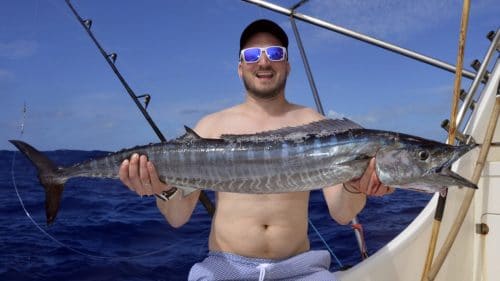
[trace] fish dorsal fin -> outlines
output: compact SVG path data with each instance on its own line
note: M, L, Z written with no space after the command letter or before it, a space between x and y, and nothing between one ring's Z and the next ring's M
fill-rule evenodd
M186 133L183 135L177 138L175 141L179 142L192 141L198 140L202 140L203 138L197 134L194 130L187 126L184 126Z
M363 129L363 127L355 122L351 120L344 117L345 118L335 119L326 119L319 121L311 123L309 124L311 124L322 130L331 131L335 133L338 133L347 131L353 129Z
M266 131L254 134L245 134L241 135L229 134L222 135L221 139L228 141L234 141L238 142L245 141L252 141L256 142L267 141L298 141L313 136L320 137L338 134L353 129L362 129L363 127L356 123L346 118L340 119L325 119L298 126L281 128L276 130Z
M184 126L186 131L186 135L185 136L190 138L197 139L202 139L202 137L197 134L194 130L187 126Z

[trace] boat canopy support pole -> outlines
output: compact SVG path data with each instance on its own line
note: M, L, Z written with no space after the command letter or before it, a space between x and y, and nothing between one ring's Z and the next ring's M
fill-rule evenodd
M292 16L297 19L344 35L364 42L376 46L425 63L453 73L456 71L456 67L452 65L434 58L424 55L372 37L351 30L301 13L296 12L292 9L290 9L262 0L241 0L288 16ZM473 71L462 70L463 77L473 80L476 75Z
M316 107L319 113L325 116L324 108L323 108L313 76L301 38L297 26L295 19L291 14L290 19L291 24L296 40L304 66L310 87L312 92ZM363 260L368 257L368 252L366 248L366 244L364 240L364 236L362 232L362 228L353 228L358 244L360 251L361 256ZM295 9L296 9L308 1L309 0L303 0L295 4L292 8L292 14L295 13ZM354 217L352 221L351 220L352 225L360 225L357 217ZM313 223L310 221L311 225Z
M111 68L126 90L127 92L143 115L160 140L165 143L166 139L148 113L145 107L140 102L139 98L145 98L146 108L149 103L151 97L148 94L140 96L136 96L136 95L125 80L117 68L115 64L117 57L117 53L107 53L102 47L97 40L93 34L91 30L92 20L88 19L84 19L80 16L76 10L70 2L70 0L65 1L79 22L85 30ZM216 209L206 194L202 191L199 198L200 201L212 217ZM158 198L165 200L161 195L154 195Z
M290 15L290 20L292 27L297 43L300 53L304 66L309 83L318 112L325 116L324 109L322 105L314 79L312 73L306 54L294 17Z

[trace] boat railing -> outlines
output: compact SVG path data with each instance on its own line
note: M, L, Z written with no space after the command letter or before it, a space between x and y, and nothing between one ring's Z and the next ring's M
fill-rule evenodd
M497 29L490 45L481 64L477 71L477 74L472 83L468 91L468 93L465 97L462 104L457 116L457 128L459 128L465 119L466 112L470 108L472 103L480 84L484 81L488 79L488 75L487 70L489 64L495 53L500 47L500 29Z

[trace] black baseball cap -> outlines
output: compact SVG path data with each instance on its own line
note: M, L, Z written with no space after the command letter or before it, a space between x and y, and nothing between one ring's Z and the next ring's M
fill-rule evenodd
M288 37L283 29L279 25L272 21L265 19L259 19L249 24L244 30L241 35L240 40L240 53L246 43L249 39L251 37L255 34L261 32L266 32L271 34L277 38L281 42L283 47L288 48Z

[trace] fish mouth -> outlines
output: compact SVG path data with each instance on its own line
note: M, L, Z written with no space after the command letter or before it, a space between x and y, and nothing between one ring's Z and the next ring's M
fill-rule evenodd
M434 170L434 174L440 176L438 182L446 183L446 185L453 185L466 187L476 189L478 188L476 184L454 172L451 169L452 164L461 157L468 152L479 145L473 143L473 144L463 145L454 147L454 152L452 157L448 161L444 162L441 166Z
M446 185L453 185L466 187L476 189L478 189L477 185L469 180L452 171L449 167L448 167L441 169L441 170L438 174L441 179L446 182L450 183Z

